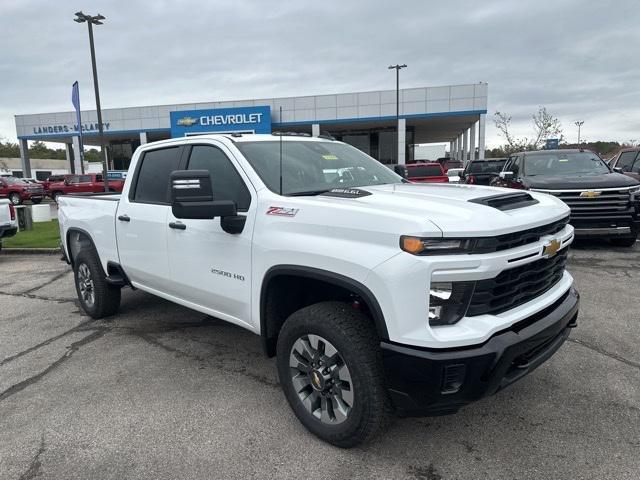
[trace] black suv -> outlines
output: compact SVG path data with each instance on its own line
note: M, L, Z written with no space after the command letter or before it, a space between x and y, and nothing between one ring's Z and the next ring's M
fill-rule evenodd
M574 226L576 237L598 237L611 239L614 244L622 246L633 246L640 230L640 183L631 177L615 172L595 153L585 150L562 149L523 152L512 154L508 159L499 175L493 179L490 185L538 191L553 195L563 200L571 209L570 223Z

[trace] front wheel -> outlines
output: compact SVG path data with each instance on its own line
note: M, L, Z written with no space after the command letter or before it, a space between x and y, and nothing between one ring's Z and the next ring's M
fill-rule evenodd
M115 314L119 307L121 298L121 292L120 288L109 285L106 280L106 276L103 269L98 256L94 249L83 249L78 253L74 259L74 278L78 298L83 309L88 315L95 319L99 319L105 317Z
M8 197L12 204L17 206L22 204L22 200L19 194L17 193L11 193Z
M322 302L302 309L291 315L284 324L278 338L277 359L279 378L288 402L298 418L307 429L320 438L339 447L348 448L372 439L386 424L390 411L388 398L383 379L381 356L377 334L370 318L345 303L337 302Z

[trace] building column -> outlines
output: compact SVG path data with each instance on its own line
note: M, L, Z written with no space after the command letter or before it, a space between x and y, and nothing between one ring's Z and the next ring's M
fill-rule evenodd
M458 138L459 145L458 152L458 156L457 160L459 161L463 161L464 150L463 145L463 137L464 137L463 133L461 133Z
M81 163L82 155L80 148L79 138L76 134L72 137L73 145L73 160L71 172L77 174L83 173L83 167Z
M320 134L320 125L316 123L312 124L312 136L314 137L318 137Z
M471 125L470 130L470 161L471 161L475 160L476 136L476 124L475 122Z
M463 134L463 165L466 164L469 160L469 129L466 129Z
M27 140L23 139L19 139L19 147L21 159L22 169L22 174L24 178L31 178L31 167L28 149L28 144Z
M73 144L71 143L65 143L65 151L68 168L69 173L75 173L74 156Z
M140 143L142 145L148 143L147 134L147 132L141 132L139 133Z
M479 122L478 135L478 147L479 151L478 158L481 159L485 159L485 130L486 114L480 114Z
M453 158L454 152L454 141L450 141L449 144L449 157L452 158Z
M406 163L405 153L406 149L406 119L402 118L399 118L397 127L398 129L398 134L397 138L398 142L398 164L403 165Z
M454 143L454 148L452 158L456 160L457 160L458 156L459 146L459 137L456 137L453 143Z

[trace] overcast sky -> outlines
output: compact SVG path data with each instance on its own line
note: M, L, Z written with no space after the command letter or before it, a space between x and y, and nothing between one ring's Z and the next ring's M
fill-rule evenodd
M401 87L433 86L484 81L489 83L489 114L487 118L487 145L500 145L491 118L496 109L512 115L515 133L530 134L530 117L541 104L561 119L568 141L576 141L575 120L584 120L582 137L587 140L640 140L640 2L636 0L610 1L567 0L449 1L257 1L59 1L1 0L0 9L0 135L15 142L14 114L72 110L69 87L77 79L80 83L83 108L91 108L94 103L86 26L72 22L75 10L104 14L108 19L95 31L102 104L103 108L279 96L308 95L395 88L394 73L386 69L390 63L408 63L401 75Z

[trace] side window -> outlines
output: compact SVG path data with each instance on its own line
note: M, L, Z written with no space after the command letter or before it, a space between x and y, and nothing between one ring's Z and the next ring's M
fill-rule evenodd
M631 169L631 172L636 173L640 173L640 152L638 152L634 163Z
M507 172L512 171L512 168L514 163L515 157L512 156L508 158L502 170L503 171Z
M135 190L132 201L141 203L170 204L170 193L169 188L170 174L179 168L179 159L180 147L173 147L171 148L160 149L145 152L143 156L140 160L141 164L138 169L138 173Z
M75 184L79 183L79 176L72 176L68 178L68 183L71 184Z
M91 182L91 177L88 175L83 175L79 177L79 182L82 183L87 183Z
M251 199L250 193L241 177L227 156L218 147L197 145L192 148L188 165L188 170L209 170L211 177L212 187L214 194L214 200L234 200L239 211L247 211L250 205Z
M95 178L95 181L98 182L102 182L103 180L103 178L101 174L97 174Z
M633 152L625 152L621 153L619 157L615 166L620 168L626 172L631 171L632 166L638 152Z
M523 171L524 158L522 155L515 158L514 163L512 167L512 171L513 171L515 177L522 175Z

